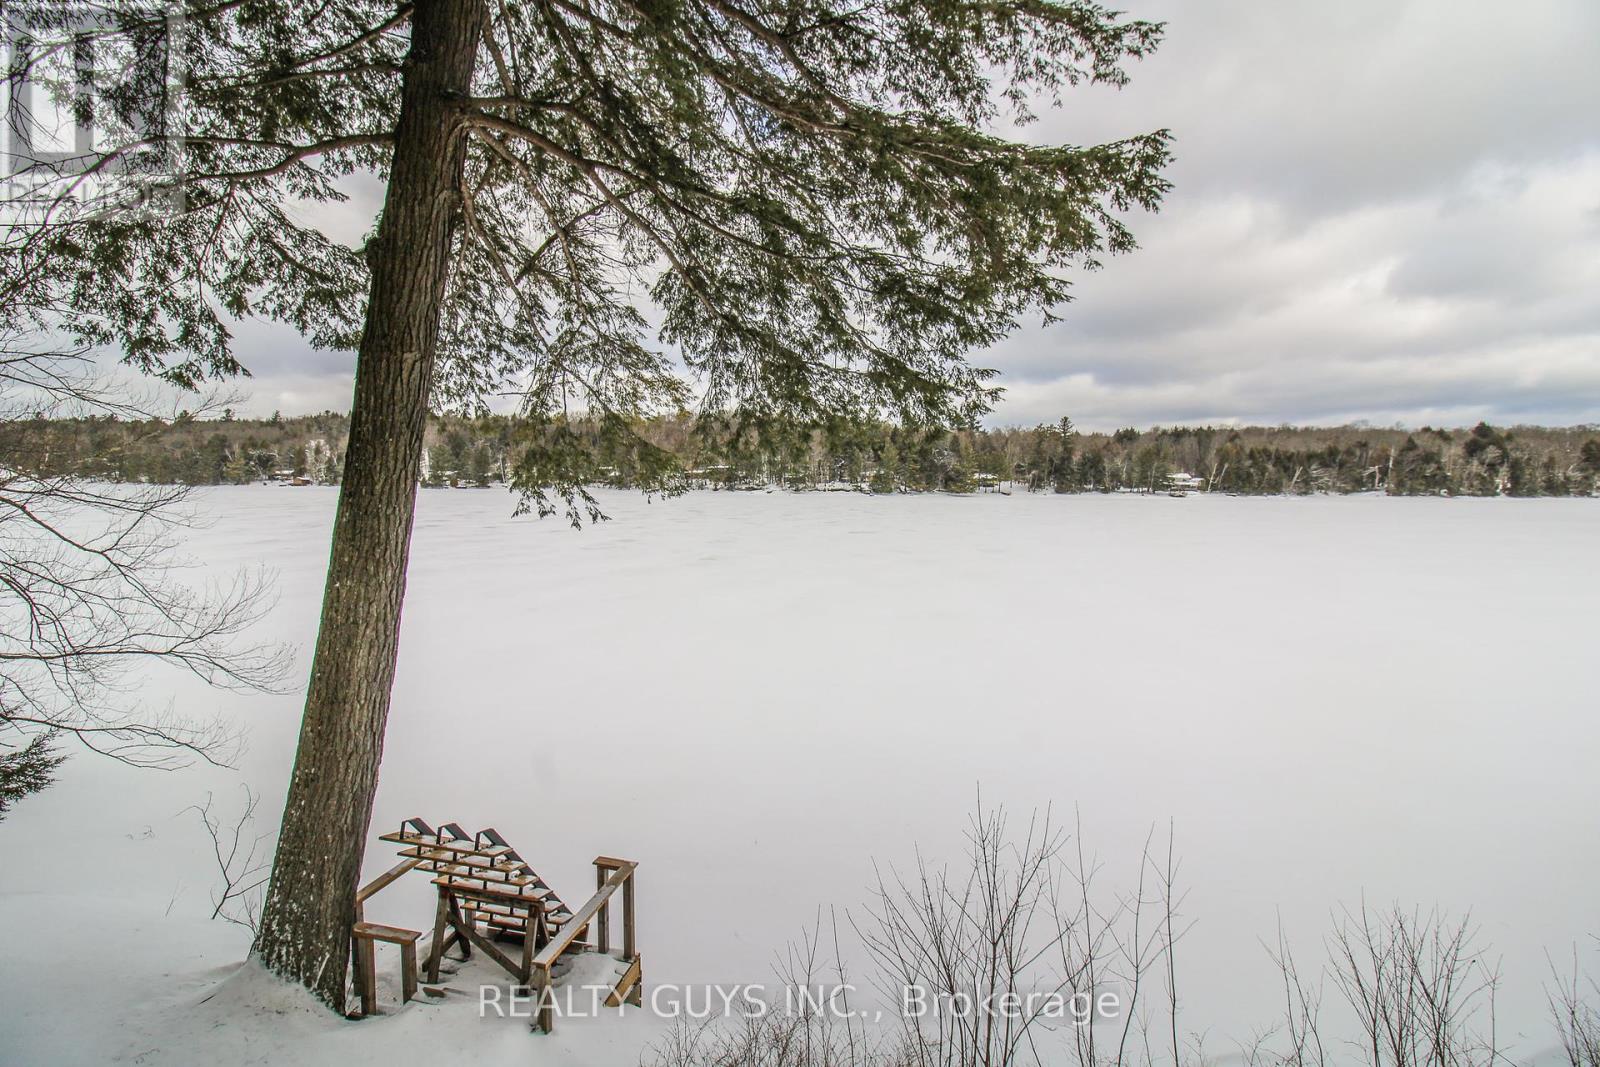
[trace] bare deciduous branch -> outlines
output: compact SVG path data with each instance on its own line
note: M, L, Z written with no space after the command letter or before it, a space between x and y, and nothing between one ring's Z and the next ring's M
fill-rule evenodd
M262 847L271 835L251 835L250 830L259 798L248 786L244 784L245 804L239 817L225 828L221 819L213 810L213 795L208 793L204 804L187 808L199 816L212 843L214 856L221 880L221 889L212 891L213 919L220 918L255 932L258 926L262 900L261 892L270 874L270 849Z

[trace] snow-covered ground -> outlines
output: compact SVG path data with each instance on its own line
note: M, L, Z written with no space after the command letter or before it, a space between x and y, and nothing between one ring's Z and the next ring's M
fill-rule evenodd
M1360 899L1472 910L1504 966L1498 1025L1529 1056L1551 1045L1543 998L1546 958L1600 930L1600 788L1594 619L1600 604L1600 507L1592 501L806 495L699 493L667 502L607 494L614 521L583 532L513 517L504 492L438 490L421 493L397 686L373 833L412 816L499 828L570 901L586 896L596 853L639 860L639 920L647 983L767 982L773 956L826 906L860 906L878 861L954 856L976 795L1016 810L1077 807L1111 880L1128 871L1150 827L1174 818L1192 931L1180 947L1184 1030L1205 1030L1216 1053L1273 1018L1278 994L1262 943L1281 921L1303 957L1318 960L1331 909ZM261 827L274 825L294 744L300 698L219 694L164 677L146 687L146 700L216 710L249 726L251 745L235 771L148 772L78 755L53 789L20 805L0 827L0 1064L390 1062L398 1049L452 1063L450 1043L468 1040L479 1063L633 1065L662 1025L647 1017L566 1021L550 1039L446 1001L346 1025L244 973L228 978L248 939L209 915L210 844L190 806L212 791L223 815L238 807L242 781L262 792ZM218 573L264 563L277 571L281 602L263 636L297 643L303 671L313 638L335 491L244 486L200 495L211 524L188 538L192 555ZM425 880L380 896L368 918L418 928L432 916ZM391 847L372 841L368 875L392 864Z

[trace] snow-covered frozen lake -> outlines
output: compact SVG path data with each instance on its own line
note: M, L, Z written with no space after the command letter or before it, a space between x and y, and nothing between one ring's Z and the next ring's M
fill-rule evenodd
M1179 947L1185 1029L1209 1029L1218 1052L1272 1018L1279 1001L1262 942L1281 920L1304 957L1316 962L1332 908L1361 899L1472 911L1504 966L1499 1025L1546 1045L1545 958L1600 930L1600 715L1596 715L1600 502L1351 498L1277 499L698 493L670 501L606 494L613 521L578 533L554 520L515 519L504 491L422 492L397 682L373 833L412 817L498 827L570 901L587 893L597 852L639 860L641 947L652 982L765 981L775 952L827 906L860 906L878 862L955 856L976 794L1013 810L1077 808L1110 880L1126 877L1150 827L1174 820L1192 931ZM119 914L150 923L207 912L209 846L187 806L213 790L228 804L242 779L263 793L262 825L274 825L292 754L301 696L236 696L165 683L145 695L240 717L252 740L238 771L137 772L79 755L56 788L21 805L0 829L0 903L9 930L27 900L88 854L117 887ZM314 637L335 489L243 487L201 493L211 524L188 538L191 554L218 573L263 563L277 571L281 601L264 636L296 643L303 673ZM417 927L432 915L425 882L384 895L377 919ZM0 986L43 998L68 992L22 979L16 957L0 960ZM391 848L373 841L368 875L392 864ZM22 1007L0 1025L23 1033Z

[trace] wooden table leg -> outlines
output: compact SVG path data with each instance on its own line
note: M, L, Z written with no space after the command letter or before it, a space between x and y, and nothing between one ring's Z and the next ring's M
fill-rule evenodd
M417 977L418 963L415 942L411 941L401 942L402 992L402 1002L407 1003L415 996L417 988Z
M437 985L440 980L440 968L443 952L446 927L449 914L449 895L444 889L440 887L429 955L427 978L430 985Z
M472 953L472 939L471 934L475 932L475 926L465 920L454 895L447 890L442 890L448 913L448 921L453 925L460 935L459 942L465 960L470 960Z
M364 1002L362 968L362 939L353 934L350 943L350 970L358 998L362 998ZM358 910L358 923L360 918Z
M537 908L530 909L529 926L525 929L521 955L521 972L519 976L520 983L525 987L529 985L532 977L532 961L536 951L536 947L542 947L534 935L533 923L539 923L542 927L542 919Z
M554 1004L549 971L543 968L533 968L531 987L536 1000L536 1018L535 1025L538 1030L546 1034L552 1033L554 1023Z
M370 1016L377 1014L377 996L375 972L375 942L368 938L359 938L360 956L359 978L363 1015Z

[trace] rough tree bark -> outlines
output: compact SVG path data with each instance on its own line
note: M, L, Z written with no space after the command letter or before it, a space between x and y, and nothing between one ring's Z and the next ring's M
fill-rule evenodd
M355 896L375 790L394 673L413 513L441 308L450 271L452 243L459 215L465 137L455 100L467 95L486 16L482 0L416 0L390 179L377 236L367 251L372 274L364 333L359 350L350 431L321 618L299 743L272 875L254 951L264 964L342 1012Z

